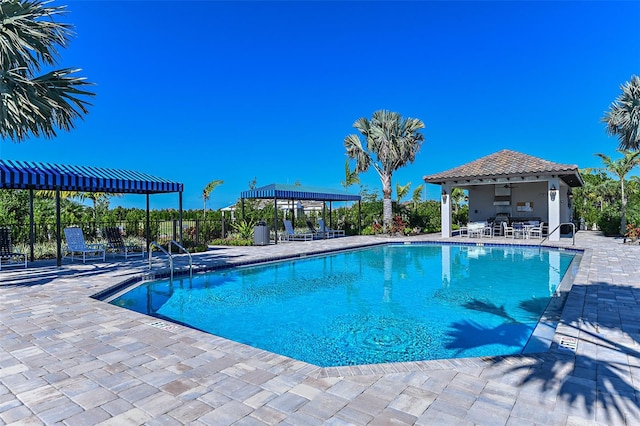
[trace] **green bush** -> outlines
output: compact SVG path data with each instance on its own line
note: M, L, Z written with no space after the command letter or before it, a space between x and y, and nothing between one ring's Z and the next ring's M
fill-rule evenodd
M597 223L600 230L607 236L615 236L620 235L621 213L617 210L612 208L608 208L603 210L599 216Z
M211 245L236 246L249 246L253 245L253 239L237 238L225 238L223 239L215 239L210 242Z

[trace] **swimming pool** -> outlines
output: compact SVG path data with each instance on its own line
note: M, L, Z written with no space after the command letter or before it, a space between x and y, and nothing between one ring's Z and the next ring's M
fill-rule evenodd
M528 247L457 245L413 244L373 246L369 248L253 266L226 269L184 278L145 282L109 302L116 305L161 318L169 319L216 335L323 367L334 366L513 354L522 352L547 305L556 292L576 253Z

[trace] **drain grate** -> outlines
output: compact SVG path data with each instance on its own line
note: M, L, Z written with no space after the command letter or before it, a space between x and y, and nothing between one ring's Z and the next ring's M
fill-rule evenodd
M575 352L577 348L577 344L578 342L577 338L565 336L562 336L560 340L559 347L560 349L569 350Z
M173 324L168 323L161 321L156 321L148 324L151 325L151 326L165 330L173 330L177 329L177 326Z

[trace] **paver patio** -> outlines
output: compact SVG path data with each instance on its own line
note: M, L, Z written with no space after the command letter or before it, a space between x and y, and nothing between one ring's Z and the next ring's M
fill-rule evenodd
M147 262L136 260L64 265L59 269L51 262L35 262L27 268L0 271L0 424L136 425L143 424L239 424L319 424L514 425L537 424L560 425L640 425L640 246L623 245L621 239L605 238L594 232L578 232L575 246L586 251L563 311L550 350L538 354L333 368L321 368L178 325L165 328L154 318L113 306L89 297L118 282L146 272ZM218 248L194 256L195 266L226 263L239 263L321 250L381 242L377 237L351 237L320 241L298 242L258 247ZM578 338L576 352L557 347L563 336ZM513 243L513 240L491 239L483 243ZM411 238L439 241L439 236L431 235ZM568 246L572 242L565 238L557 245ZM537 244L535 240L516 243Z

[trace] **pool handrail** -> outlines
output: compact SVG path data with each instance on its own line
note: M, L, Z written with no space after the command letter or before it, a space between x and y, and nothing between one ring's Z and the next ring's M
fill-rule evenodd
M174 240L170 240L168 244L168 253L170 257L171 255L171 246L174 245L187 254L189 258L189 271L191 277L192 275L192 268L193 270L192 263L192 256L189 251L177 242Z
M575 234L576 232L574 223L569 222L567 223L561 223L557 226L543 238L539 244L540 247L544 242L546 240L557 230L562 226L565 225L570 225L572 228L572 245L575 245Z
M170 267L171 281L173 278L173 258L171 254L159 244L155 241L154 241L149 244L148 268L150 270L151 270L152 264L152 259L153 247L157 248L168 256L169 260Z

